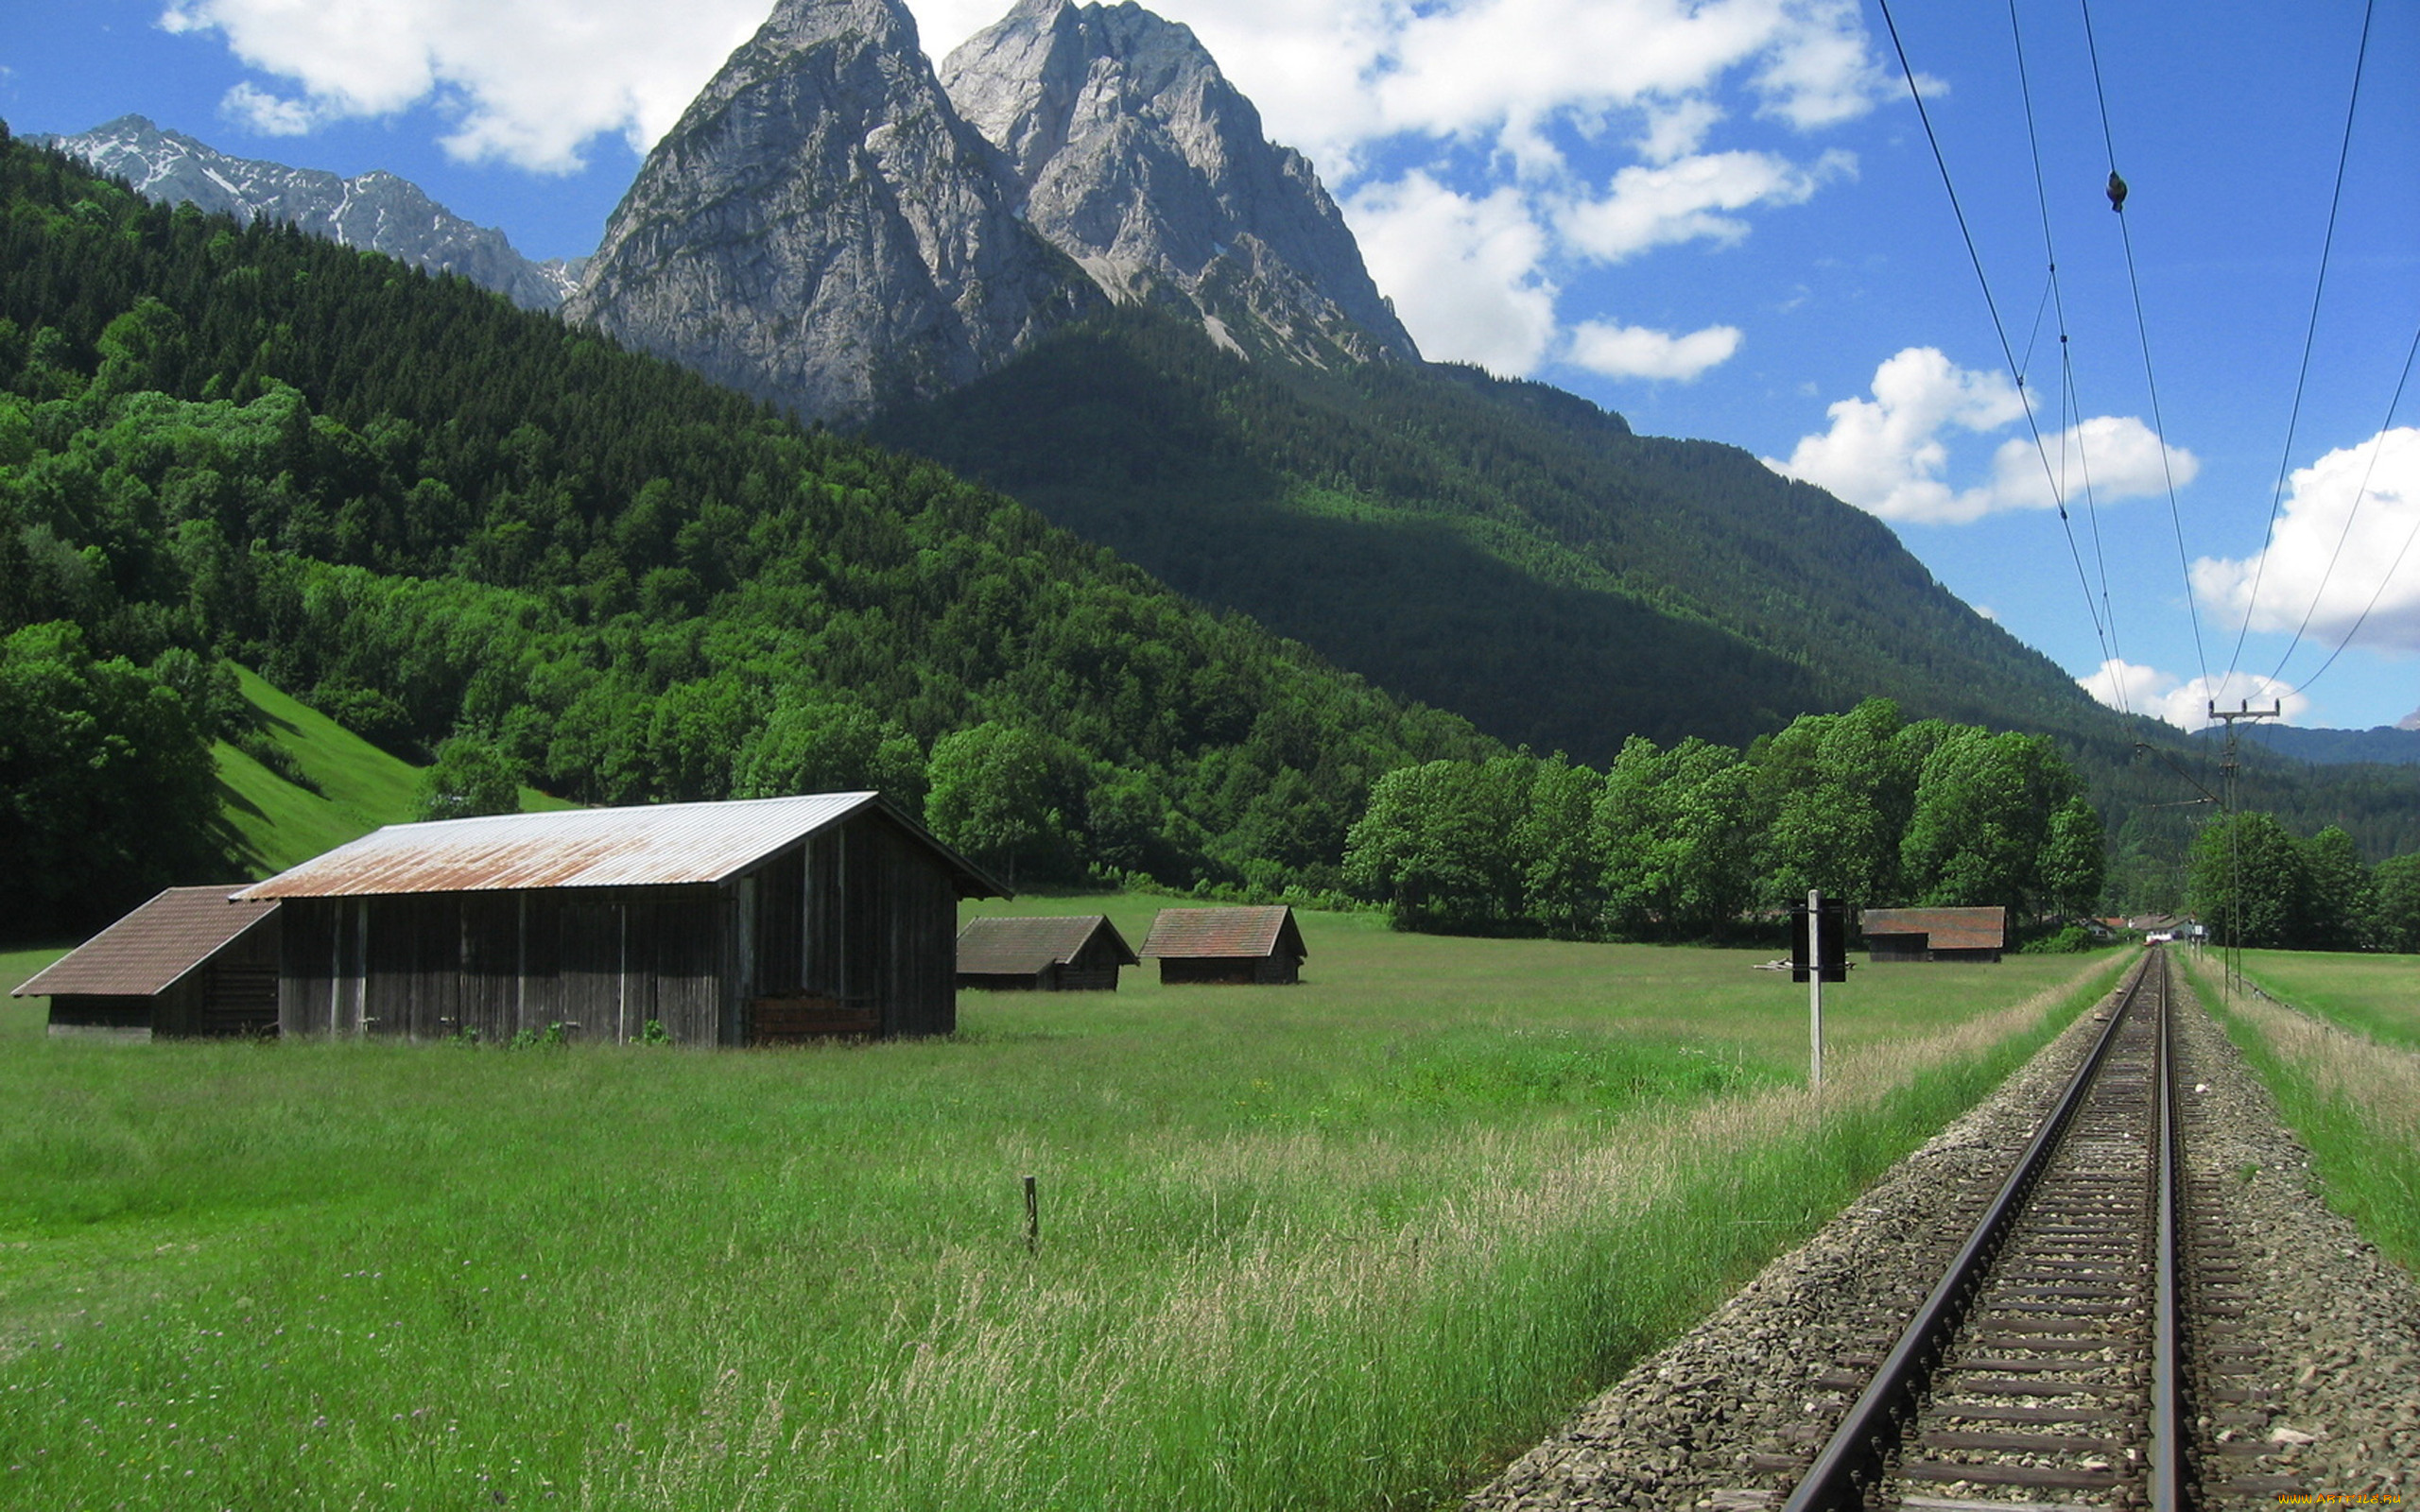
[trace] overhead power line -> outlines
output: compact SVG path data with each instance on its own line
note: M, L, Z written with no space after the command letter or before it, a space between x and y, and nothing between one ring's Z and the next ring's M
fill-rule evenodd
M2008 0L2008 11L2043 239L2048 281L2047 294L2056 314L2060 377L2059 396L2060 473L2054 485L2054 496L2065 496L2066 453L2072 436L2099 582L2101 617L2108 629L2108 653L2113 659L2119 656L2114 605L2081 421L2083 414L2074 380L2073 351L2066 317L2040 145L2015 0ZM2113 208L2121 208L2125 189L2114 172L2111 177ZM2111 678L2122 711L2128 702L2119 678ZM2031 367L2031 340L2027 362Z
M2331 573L2352 530L2353 519L2368 491L2369 482L2413 370L2415 358L2420 358L2420 328L2416 328L2400 377L2369 459L2327 572ZM2367 603L2326 659L2299 687L2306 691L2322 678L2349 645L2377 604L2420 535L2420 519L2415 524L2386 569ZM2315 613L2328 576L2325 574L2294 638L2296 644ZM2285 662L2281 658L2277 672L2282 672ZM2288 657L2295 648L2290 644Z
M2238 669L2256 603L2291 461L2298 421L2308 377L2341 202L2375 2L2368 0L2357 52L2335 180L2302 357L2267 526L2228 669L2229 678Z
M2110 167L2108 195L2118 217L2143 364L2154 437L2158 443L2163 478L2199 670L2205 689L2209 687L2208 666L2194 599L2189 562L2181 524L2181 512L2155 378L2147 324L2124 207L2130 188L2118 172L2111 122L2088 0L2080 0L2086 43L2106 152Z
M1888 0L1877 1L1956 219L2007 367L2024 400L2024 375L2018 365L1943 151ZM2105 627L2077 541L2057 471L2053 467L2031 404L2022 404L2037 455L2052 494L2105 668L2115 659L2110 631ZM2122 679L2113 677L2111 681L2123 709L2125 699Z

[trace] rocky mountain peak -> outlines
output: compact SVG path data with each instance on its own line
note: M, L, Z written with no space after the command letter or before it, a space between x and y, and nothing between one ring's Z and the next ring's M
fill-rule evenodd
M888 403L945 392L999 365L1042 331L1099 305L1100 298L1078 269L1023 224L998 151L958 117L918 45L913 20L897 0L784 0L757 34L737 50L648 157L565 312L742 389L811 416L851 419Z
M784 0L650 153L563 313L802 414L844 421L954 388L1001 365L1043 333L1115 299L1179 309L1243 353L1328 365L1418 353L1367 273L1349 230L1305 159L1266 141L1257 111L1224 77L1190 30L1139 9L1027 0L933 70L901 0Z
M182 132L163 129L145 116L129 114L76 135L42 139L109 175L122 178L147 198L168 203L190 203L206 213L230 215L242 225L265 216L356 249L380 252L431 271L458 273L530 309L553 309L568 288L559 267L531 263L514 249L501 232L475 225L435 202L415 182L381 169L346 179L331 172L231 156Z
M1343 217L1301 154L1266 141L1258 111L1228 79L1190 29L1133 5L1076 5L1067 0L1022 0L1009 15L953 51L939 75L957 111L1000 151L1024 191L1023 208L1032 228L1079 262L1105 292L1121 301L1189 303L1216 336L1241 350L1320 363L1418 356L1413 342L1372 282Z

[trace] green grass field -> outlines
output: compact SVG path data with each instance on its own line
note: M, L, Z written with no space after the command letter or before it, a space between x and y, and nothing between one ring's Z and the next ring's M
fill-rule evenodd
M14 1035L0 1063L0 1100L39 1114L0 1124L0 1504L724 1507L1368 1507L1442 1504L1815 1225L1998 1077L2116 973L2120 958L2013 958L2002 967L1865 969L1831 994L1836 1084L1821 1113L1802 1091L1805 993L1738 953L1396 936L1371 916L1305 915L1307 982L1297 988L1164 988L1136 971L1117 995L963 994L960 1035L944 1040L740 1054L607 1047L516 1051L348 1043L97 1045ZM1137 943L1154 902L1118 897L1018 905L1111 913ZM1041 1243L1028 1253L1021 1187L1039 1178Z
M2420 960L2411 956L2247 951L2243 967L2248 980L2270 995L2223 997L2223 971L2216 954L2191 961L2202 1001L2219 1010L2221 1022L2273 1094L2283 1120L2308 1146L2329 1202L2387 1255L2408 1269L2420 1270Z
M2383 1044L2420 1050L2420 955L2268 951L2246 951L2242 967L2248 978L2279 999Z

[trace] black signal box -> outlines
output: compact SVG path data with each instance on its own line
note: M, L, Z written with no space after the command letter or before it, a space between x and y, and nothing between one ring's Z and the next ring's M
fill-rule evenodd
M1846 911L1845 902L1826 900L1820 902L1820 959L1812 958L1809 947L1808 908L1803 903L1792 907L1791 981L1803 984L1810 980L1810 973L1817 973L1824 982L1842 983L1847 980Z

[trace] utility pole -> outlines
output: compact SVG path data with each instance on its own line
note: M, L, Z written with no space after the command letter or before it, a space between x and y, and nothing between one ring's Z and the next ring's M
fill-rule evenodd
M2238 711L2220 711L2213 700L2207 706L2210 719L2226 724L2221 768L2221 815L2228 827L2230 880L2229 890L2230 923L2223 978L2225 991L2230 997L2241 991L2240 965L2243 902L2239 861L2239 825L2237 821L2236 796L2238 721L2282 717L2281 702L2275 701L2266 710L2252 710L2247 699L2239 699Z

